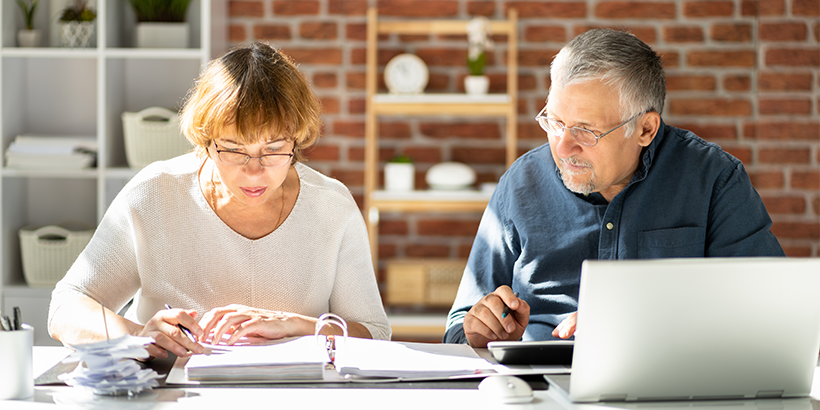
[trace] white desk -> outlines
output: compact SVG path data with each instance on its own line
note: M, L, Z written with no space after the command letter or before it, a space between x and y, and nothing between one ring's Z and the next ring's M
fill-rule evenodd
M590 410L657 409L668 410L675 407L703 410L712 407L717 410L811 410L820 407L820 403L811 399L794 399L732 402L724 401L710 406L705 402L665 403L654 406L647 404L577 405L566 402L552 390L535 391L535 400L529 404L503 405L490 399L474 389L364 388L360 387L342 388L250 388L230 387L190 388L164 388L142 393L135 398L95 396L82 390L64 386L36 386L34 398L20 401L0 401L0 410L73 408L96 409L170 409L195 408L199 410L217 408L249 408L254 407L290 409L319 408L396 409L430 410L435 409L509 409ZM36 346L34 350L34 374L39 376L68 354L68 350L62 347ZM816 369L812 397L820 397L820 376Z

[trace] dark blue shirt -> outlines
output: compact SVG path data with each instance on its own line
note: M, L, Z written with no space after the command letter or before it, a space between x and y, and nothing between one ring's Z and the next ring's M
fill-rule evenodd
M577 308L581 264L584 259L629 259L689 257L750 256L785 256L778 242L770 231L771 221L741 162L715 144L707 142L688 131L665 125L662 121L658 134L642 154L642 162L628 185L608 203L598 192L586 195L572 193L563 184L547 144L530 151L518 159L503 176L483 215L455 301L449 315L444 342L467 343L462 326L464 316L479 299L502 285L508 285L531 306L531 317L522 340L551 340L554 327Z

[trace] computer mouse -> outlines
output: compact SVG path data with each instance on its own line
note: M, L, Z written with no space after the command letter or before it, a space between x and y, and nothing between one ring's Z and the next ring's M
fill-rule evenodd
M533 393L532 389L528 383L522 379L514 376L497 375L487 377L479 383L478 390L487 396L491 397L504 403L527 403L533 400Z

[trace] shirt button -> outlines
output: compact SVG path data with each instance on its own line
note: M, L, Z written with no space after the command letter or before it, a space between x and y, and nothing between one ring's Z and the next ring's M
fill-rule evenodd
M614 226L611 222L610 222L606 224L606 228L609 230L612 230Z

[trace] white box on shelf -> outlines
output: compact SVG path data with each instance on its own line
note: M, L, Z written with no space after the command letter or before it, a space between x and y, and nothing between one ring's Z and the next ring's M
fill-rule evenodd
M179 126L179 117L177 113L160 107L151 107L135 113L127 112L122 114L126 155L129 166L133 168L141 168L155 161L166 160L191 151L192 147L185 137L181 134Z
M161 23L147 22L145 23L138 23L136 27L136 46L139 48L189 48L189 23Z
M64 223L65 227L53 225L41 226L28 226L21 228L19 232L23 271L27 283L31 286L53 286L63 277L90 240L95 230L82 224Z

